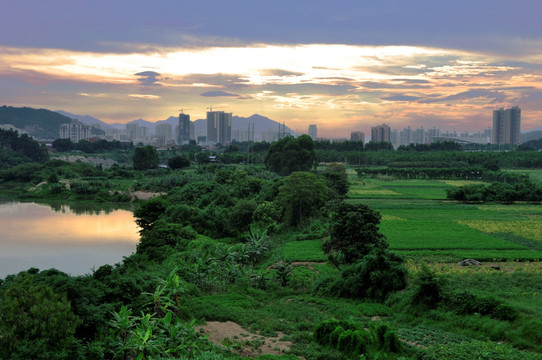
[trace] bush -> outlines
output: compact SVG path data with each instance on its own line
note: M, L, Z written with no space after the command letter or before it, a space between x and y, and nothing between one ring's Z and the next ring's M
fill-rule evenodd
M491 317L499 320L514 321L517 317L517 310L509 305L503 304L497 300L491 297L480 297L465 291L452 294L446 301L447 306L456 313L460 315L465 315L478 314Z
M397 255L385 249L375 249L357 262L343 269L340 277L330 290L333 295L351 298L365 298L367 297L382 300L391 292L401 290L405 288L407 284L407 270L403 264L403 259Z

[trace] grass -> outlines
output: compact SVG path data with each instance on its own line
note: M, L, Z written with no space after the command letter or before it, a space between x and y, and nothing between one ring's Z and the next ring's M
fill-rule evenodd
M322 250L322 241L318 239L316 240L309 240L289 242L285 244L282 254L282 259L286 261L295 261L302 262L300 261L311 262L318 262L327 260L327 256Z
M542 258L542 231L542 207L530 204L497 205L491 204L480 205L464 204L445 200L445 190L452 186L463 186L467 181L409 180L391 180L363 179L351 177L352 184L349 196L350 201L361 202L370 206L381 212L382 216L380 227L382 233L386 236L391 249L418 260L443 261L455 262L464 258L474 258L486 261L497 260L508 260L513 261L522 260L535 261ZM540 174L542 180L542 171L532 173Z

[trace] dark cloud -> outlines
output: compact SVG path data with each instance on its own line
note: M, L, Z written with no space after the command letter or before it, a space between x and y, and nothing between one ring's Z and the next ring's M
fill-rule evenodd
M209 91L207 92L201 93L200 96L209 97L238 97L241 95L223 91Z
M278 69L265 69L261 71L260 70L260 74L264 76L301 76L305 74L298 72L294 72L286 70Z
M250 86L247 84L248 80L244 79L242 75L230 74L224 74L218 73L216 74L191 74L175 79L177 83L189 85L194 84L204 84L228 88L233 89L246 87Z
M416 96L402 95L394 95L390 96L380 98L383 100L394 101L416 101L420 99L421 98Z
M152 71L143 71L145 72L140 72L133 75L139 76L138 80L142 85L149 86L156 85L159 80L158 77L162 74Z
M359 85L364 88L373 89L413 89L430 88L430 86L428 85L412 84L396 84L392 83L380 82L366 81L368 82L361 82Z
M501 91L495 90L479 89L474 90L470 90L447 96L430 99L419 100L419 103L436 103L452 101L461 100L467 100L475 98L485 98L490 99L492 104L505 102L507 98L505 93Z

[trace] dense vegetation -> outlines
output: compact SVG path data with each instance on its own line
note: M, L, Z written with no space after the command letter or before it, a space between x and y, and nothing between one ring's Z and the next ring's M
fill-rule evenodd
M539 183L529 174L494 169L494 156L476 155L461 159L457 151L378 150L362 152L375 159L387 159L386 167L411 171L407 179L392 173L366 175L370 168L361 168L359 177L339 163L312 171L296 171L302 166L313 169L314 159L309 155L304 165L251 166L204 164L210 155L190 143L187 148L141 156L155 163L171 163L170 169L133 169L136 162L104 169L83 163L69 163L58 160L14 166L0 173L3 182L25 184L19 196L128 201L133 190L159 191L162 195L142 203L134 213L141 235L136 252L115 265L105 265L84 276L73 277L54 269L30 269L0 281L0 359L240 359L248 357L271 359L542 359L541 276L542 243L539 206L526 204L504 205L446 202L446 194L470 185L493 187L482 179L444 178L434 175L460 162L477 166L481 171L496 174L499 187ZM196 326L211 321L232 321L263 337L284 333L283 340L291 341L291 349L262 356L263 338L233 337L216 346L207 341ZM456 263L466 257L493 263L486 266L461 267ZM523 157L520 151L507 156L514 161ZM229 147L227 154L238 154L241 148ZM304 153L307 148L291 146ZM430 160L434 166L420 166ZM533 261L519 264L513 260Z
M31 162L42 163L49 159L49 155L44 145L41 145L26 134L19 135L17 131L0 129L0 169L5 169L22 163Z

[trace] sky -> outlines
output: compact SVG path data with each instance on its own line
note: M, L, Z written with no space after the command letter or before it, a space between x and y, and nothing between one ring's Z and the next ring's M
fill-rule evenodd
M522 131L542 126L542 1L538 0L377 0L310 0L245 0L217 1L153 0L18 0L3 2L0 14L0 105L34 107L93 116L109 123L123 123L140 118L154 122L178 115L181 109L195 119L204 118L209 107L246 117L256 113L284 123L298 133L306 133L310 124L316 124L320 137L349 137L351 131L363 131L369 136L371 127L384 123L400 130L407 126L472 132L492 126L492 111L501 107L519 106L522 110Z

